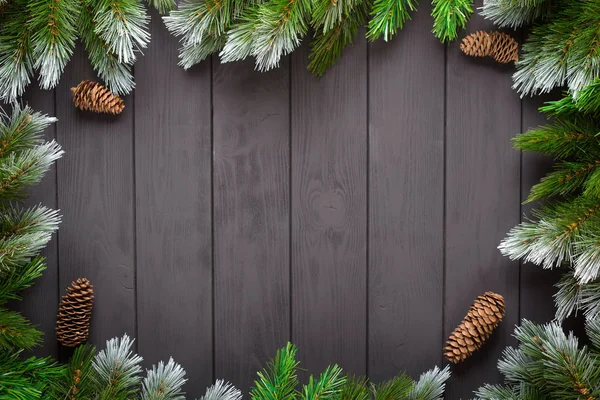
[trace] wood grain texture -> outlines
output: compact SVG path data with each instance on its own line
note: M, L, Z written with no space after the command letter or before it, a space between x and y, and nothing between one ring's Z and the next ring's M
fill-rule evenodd
M387 380L404 370L415 376L441 362L443 269L444 129L444 48L430 33L429 5L424 3L394 40L388 43L381 41L371 44L369 56L369 137L370 141L369 174L369 374L376 381Z
M473 391L485 382L494 383L501 380L496 364L505 346L512 343L511 335L518 320L519 294L519 263L502 256L497 247L506 233L520 221L520 154L511 147L510 139L521 130L521 109L519 95L511 89L511 75L515 66L495 64L491 59L474 58L461 54L458 41L448 46L447 75L446 227L445 314L444 329L446 338L460 322L477 296L489 289L505 297L506 315L502 323L483 348L466 361L453 368L453 377L447 388L446 398L469 398ZM491 23L474 14L465 32L492 28ZM479 0L475 5L482 6Z
M58 357L58 345L55 335L55 328L58 300L58 234L55 234L51 240L41 253L46 259L47 268L41 277L35 281L34 286L23 293L23 301L18 303L18 310L44 333L44 342L33 350L32 355ZM27 207L36 206L40 204L52 208L57 209L56 167L52 166L40 184L32 188L29 192L29 196L23 204ZM54 91L40 90L35 81L27 90L23 98L23 103L29 105L33 110L41 112L50 116L54 116L55 112ZM48 142L56 138L56 125L51 125L45 132L45 136Z
M98 80L79 45L56 91L56 114L59 120L57 127L57 141L62 144L66 154L58 163L58 202L63 214L63 222L60 229L59 255L60 271L60 294L63 294L68 285L78 277L87 277L94 286L95 298L90 336L90 342L103 347L107 339L127 333L135 338L135 297L134 232L133 128L133 112L131 95L125 99L126 108L121 116L113 116L88 113L75 109L72 103L70 89L84 79Z
M292 95L291 99L292 131L292 174L291 178L292 238L292 340L298 346L300 364L312 374L318 374L330 364L337 363L347 372L362 375L366 373L366 347L367 321L366 306L367 286L366 250L367 242L366 209L367 189L367 88L366 81L367 45L365 39L358 39L354 46L347 49L339 62L320 79L315 78L307 69L309 48L305 46L292 55Z
M136 222L138 350L148 366L171 356L186 369L188 381L184 388L190 398L199 397L213 380L212 335L211 156L211 70L208 62L187 72L177 65L178 41L168 33L158 14L153 11L151 25L152 45L136 64L135 121Z
M522 263L521 267L520 294L520 317L529 319L539 323L546 323L553 319L556 311L552 297L557 290L554 286L564 272L558 269L552 270L546 270L538 266L528 263ZM526 200L533 185L537 184L544 175L552 170L552 157L537 153L523 152L521 162L521 201ZM560 98L555 94L551 94L532 98L523 98L522 111L522 133L530 129L548 123L547 117L537 110L545 101L554 100ZM521 206L521 219L530 215L532 209L537 207L540 202L527 204Z
M257 370L290 338L289 273L289 78L287 61L278 69L264 74L254 71L252 61L242 63L213 65L214 217L215 372L216 378L228 379L244 392L248 390Z

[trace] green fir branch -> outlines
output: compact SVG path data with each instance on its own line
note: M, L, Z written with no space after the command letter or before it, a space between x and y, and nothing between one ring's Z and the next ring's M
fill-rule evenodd
M587 186L592 191L593 184L597 182L600 177L597 172L600 165L600 160L591 160L587 162L569 162L565 161L555 165L555 171L548 174L541 179L540 183L533 186L529 195L525 203L529 203L535 201L559 195L565 196L574 192L583 186ZM586 188L586 196L588 191Z
M327 30L323 26L323 30L318 30L311 44L308 69L317 77L322 76L326 70L333 66L341 56L345 47L351 45L358 33L360 27L364 26L368 15L367 1L365 1L359 4L352 14L342 17L336 22L334 26Z
M458 33L459 29L464 29L473 12L472 0L433 0L433 9L431 14L434 20L433 30L434 36L442 42L448 42L454 40L458 37Z
M94 398L95 391L93 376L94 371L92 365L96 352L96 348L89 344L84 344L76 348L69 362L66 366L66 370L65 377L58 382L59 384L54 388L53 397L55 399L82 400L89 400Z
M303 386L303 390L301 398L304 400L336 400L345 383L345 378L342 374L342 369L336 365L328 366L325 371L321 373L318 379L316 379L311 375L307 384Z
M19 400L44 400L51 398L51 394L54 389L55 385L63 379L65 372L64 367L58 364L50 358L37 358L33 357L22 360L20 352L14 352L12 353L0 351L0 398L4 399Z
M11 271L0 278L0 305L3 305L12 300L21 300L22 298L20 292L32 286L35 279L39 278L46 269L45 259L39 255L23 266Z
M416 10L417 5L416 0L374 0L371 12L371 19L368 24L367 39L373 41L383 36L384 41L391 40L398 30L401 30L406 22L410 19L410 13Z
M537 152L553 156L557 158L563 158L580 155L588 157L600 157L600 137L598 137L600 130L595 119L584 117L576 118L561 118L557 119L551 124L540 126L518 135L512 140L515 148L525 151L532 152Z
M15 349L31 349L41 342L43 334L39 331L26 319L18 313L0 306L0 351L12 351Z
M547 102L545 106L541 107L540 111L553 115L565 115L567 116L579 113L592 116L596 118L600 116L600 79L596 79L590 84L578 92L576 97L565 93L565 97L560 100Z
M42 144L44 140L43 131L51 124L56 122L56 118L49 117L33 110L27 106L22 108L18 103L14 104L11 115L7 115L4 111L0 111L0 158L5 157L13 152L20 152L31 148L34 146Z
M409 394L411 393L414 387L414 381L410 377L405 374L402 374L392 379L373 386L374 396L374 400L403 399L408 399Z
M149 5L155 8L158 12L162 14L166 14L176 8L177 4L175 0L146 0Z
M254 386L250 393L251 400L295 400L298 396L297 388L298 380L296 372L299 364L295 359L297 348L289 342L285 347L277 351L275 357L267 363L267 368L257 373L258 378L254 381Z
M369 381L367 377L351 376L347 376L345 382L345 383L340 392L339 397L340 400L371 400L371 389Z

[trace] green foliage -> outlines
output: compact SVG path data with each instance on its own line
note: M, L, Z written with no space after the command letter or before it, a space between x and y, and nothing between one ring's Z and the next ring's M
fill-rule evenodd
M499 369L505 378L505 385L485 385L475 393L480 400L553 399L575 400L599 398L600 393L600 350L597 346L598 330L598 323L592 320L588 325L588 333L592 339L593 347L580 346L576 337L571 333L566 335L558 323L538 325L523 319L521 326L516 328L515 336L519 343L518 348L507 348L498 364Z
M541 111L554 115L570 115L579 113L583 115L589 115L595 117L600 117L600 79L596 79L589 85L578 92L576 97L566 94L564 98L558 101L548 102L546 106L542 107Z
M457 38L459 29L464 29L473 12L472 4L472 0L433 0L434 7L432 11L432 16L434 19L433 34L443 42L453 41Z
M94 394L93 373L92 363L96 353L95 347L86 343L76 348L70 361L66 368L66 372L64 377L58 381L58 384L54 389L53 397L57 399L83 400L92 399Z
M390 40L397 30L403 28L405 22L410 19L410 12L416 10L416 2L412 0L374 0L371 13L372 19L369 21L368 28L367 38L372 41L382 36L385 41Z
M20 352L8 353L10 352L0 351L0 398L4 399L23 400L45 400L52 397L56 384L61 381L65 373L65 369L49 358L39 358L33 357L26 359L22 359Z
M517 66L517 72L513 75L514 83L513 87L523 95L546 93L557 87L567 86L574 98L578 97L580 91L600 77L600 1L575 1L553 2L538 0L485 0L483 14L504 26L520 26L535 19L540 22L532 30L522 49L522 54ZM550 13L545 10L550 10L552 17L542 18Z
M295 359L297 348L289 342L287 346L277 351L275 357L267 363L266 369L258 372L258 378L255 382L255 386L251 391L250 395L253 400L292 400L296 399L298 393L296 388L298 384L297 372L297 368L299 364Z
M516 148L526 151L535 151L556 157L555 170L544 177L532 189L526 202L548 200L532 213L532 219L524 221L510 231L499 247L504 255L547 268L565 267L566 271L562 280L557 284L558 290L555 296L557 319L561 320L580 310L590 319L600 315L600 146L599 141L600 123L594 115L597 111L589 97L593 93L598 93L598 85L596 81L590 88L584 88L580 93L586 102L580 103L571 95L557 102L551 103L542 108L547 114L556 116L551 123L531 130L516 137L513 142Z

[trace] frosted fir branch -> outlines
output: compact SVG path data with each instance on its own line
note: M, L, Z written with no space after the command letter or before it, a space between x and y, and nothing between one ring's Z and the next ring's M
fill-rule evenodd
M96 32L97 27L94 14L94 3L90 0L83 0L82 12L80 16L79 27L81 38L87 51L90 62L100 78L105 82L110 91L116 94L122 95L130 93L135 86L132 71L132 64L128 64L119 62L118 57L114 52L110 50L109 44L104 41Z
M31 81L34 71L33 49L31 44L30 27L28 20L28 14L15 5L9 3L8 9L3 12L10 16L10 18L6 18L0 26L0 35L2 38L2 44L0 47L0 100L8 102L12 102L24 93L26 87Z
M216 380L215 384L207 388L205 395L200 398L200 400L242 400L242 394L240 390L236 388L230 383L226 382L223 380Z
M4 231L0 237L0 275L4 275L13 273L18 269L24 266L44 248L51 238L52 233L56 231L61 219L58 211L41 206L23 210L15 210L9 220L16 222L11 227L7 222L8 218L3 221L3 227ZM37 217L37 220L31 220L31 217ZM19 229L23 226L23 230Z
M147 371L147 375L142 382L141 399L144 400L185 400L184 392L182 392L182 387L187 380L185 377L185 370L171 358L165 365L161 360L157 366L153 365L152 369Z
M240 18L227 33L225 42L219 54L222 63L238 61L243 60L252 55L253 47L253 40L259 8L257 5L251 5L246 8Z
M109 50L115 54L119 63L130 64L135 62L136 58L136 52L146 47L150 40L150 35L148 31L148 26L149 18L144 7L138 0L97 0L94 10L95 33L107 44Z
M483 5L480 9L480 15L490 20L500 27L510 27L516 29L525 25L529 25L534 21L545 15L549 8L549 0L484 0Z
M442 400L445 389L445 383L450 377L450 370L448 364L445 368L441 369L436 366L432 369L422 374L414 386L409 395L409 400Z
M34 67L39 71L39 80L41 89L52 89L57 85L66 64L71 58L74 50L77 36L77 22L81 4L77 1L53 0L32 0L28 5L31 18L32 44L35 61Z
M18 103L14 103L11 114L7 114L4 110L0 110L0 158L4 157L10 153L24 150L43 143L44 137L43 131L51 124L57 121L57 119L34 111L28 106L22 107Z
M137 391L137 387L143 379L139 376L142 370L140 364L143 358L130 351L134 341L125 334L122 338L114 338L106 342L106 348L97 354L92 363L95 373L97 391L103 399L115 398L119 396L125 397L134 395Z
M25 189L40 182L53 163L65 154L55 140L20 152L13 152L4 158L0 158L0 198L6 200L10 200L23 198Z

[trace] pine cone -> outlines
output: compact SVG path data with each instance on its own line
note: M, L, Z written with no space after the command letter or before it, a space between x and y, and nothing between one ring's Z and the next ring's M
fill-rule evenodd
M119 96L114 94L101 84L87 80L83 80L77 87L71 89L75 106L84 111L90 111L98 113L104 113L117 115L121 113L125 107L123 101Z
M451 334L444 349L446 358L453 363L458 363L463 361L483 346L484 342L487 340L504 316L504 299L501 295L491 292L487 292L477 298L460 325Z
M519 46L517 41L508 34L501 32L494 32L488 33L484 31L478 31L465 37L460 46L461 50L466 54L470 56L479 57L489 56L499 63L507 63L511 61L518 61Z
M69 347L74 347L85 342L88 338L93 304L93 287L89 281L85 278L78 278L67 290L67 294L63 296L60 304L57 319L56 335L59 342L63 345Z

